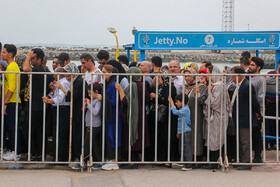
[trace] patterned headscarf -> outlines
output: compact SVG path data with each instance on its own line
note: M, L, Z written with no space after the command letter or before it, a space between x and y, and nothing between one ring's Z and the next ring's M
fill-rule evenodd
M15 62L18 64L19 68L22 68L22 66L26 58L26 55L22 53L19 53L19 54L15 56Z
M75 64L71 62L72 63L70 63L63 67L64 70L68 73L79 73L79 69L78 68Z
M194 76L192 76L192 79L190 83L186 83L186 90L187 88L188 87L192 86L196 83L195 82L196 77ZM191 68L188 68L184 70L190 73L188 74L196 74L196 71L195 70Z
M196 64L192 62L187 62L189 63L186 63L184 68L186 71L187 68L191 68L195 70L196 73L199 73L199 66Z

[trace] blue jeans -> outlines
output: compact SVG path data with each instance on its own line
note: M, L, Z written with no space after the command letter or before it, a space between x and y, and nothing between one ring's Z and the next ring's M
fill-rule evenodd
M15 151L15 132L16 118L15 120L16 114L16 103L8 103L7 106L6 111L7 115L4 115L4 123L6 131L8 134L9 142L11 150L11 151ZM17 154L20 154L20 136L18 128L17 129ZM18 103L18 112L19 110L20 105ZM17 126L19 126L18 123Z
M186 161L192 161L193 154L192 145L191 135L191 131L188 131L183 134L184 137L183 142L183 160ZM182 150L181 149L182 138L182 134L180 134L179 141L179 149L180 155Z

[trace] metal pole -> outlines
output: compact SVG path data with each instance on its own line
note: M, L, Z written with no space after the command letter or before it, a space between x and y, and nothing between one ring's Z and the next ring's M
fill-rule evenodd
M182 116L181 130L182 128L181 137L181 152L180 159L182 163L184 161L183 154L184 156L183 152L184 154L184 121ZM184 107L185 103L185 99L184 95L185 97L184 88L184 84L182 87L182 96L183 94L182 101L182 108ZM182 85L184 82L185 81L182 81ZM170 109L169 110L170 112Z
M2 101L1 106L2 104L1 120L1 161L3 161L4 147L4 92L5 94L4 89L4 85L5 75L6 74L2 73Z
M155 162L157 162L157 137L158 133L157 135L158 127L158 120L157 122L158 114L158 109L157 111L158 107L158 76L156 76L156 100L155 115Z
M171 144L170 146L171 136L170 138L171 134L170 135L171 131L171 115L170 106L170 102L168 106L169 107L168 114L168 153L167 157L169 162L170 160L170 153L171 147L170 149ZM170 79L169 84L169 95L171 98L171 76L169 76L169 81Z
M30 93L29 98L29 126L28 141L28 161L30 161L31 153L31 116L32 100L32 74L30 74L29 81L30 84L29 95Z
M227 128L228 120L227 101L227 95L228 95L227 93L226 78L223 77L224 82L223 86L224 84L223 88L225 89L223 89L224 99L224 113L225 111L224 118L224 154L227 160ZM228 76L227 74L226 76Z
M90 106L91 104L90 109L90 135L89 150L89 165L92 166L93 159L92 156L92 121L93 123L92 119L93 121L92 117L93 118L92 114L93 109L92 105L93 106L92 104L93 100L92 96L93 92L93 76L94 75L90 74L91 75L90 90L91 90L90 95L91 93L90 98Z
M57 95L57 111L56 126L56 157L55 161L58 162L58 151L59 135L59 91L57 87L56 91ZM57 81L59 81L60 77L59 73L58 75L57 73Z
M219 139L220 144L219 153L219 157L221 160L222 156L222 152L221 154L222 148L222 130L223 114L223 109L224 111L223 106L223 86L221 83L221 94L220 92L221 96L220 100L221 106L220 121L219 128L220 126L220 133L219 131L220 137L220 141ZM222 84L223 82L223 78L225 77L222 77L221 82Z
M239 81L238 77L239 77L237 74L236 78L236 82L237 80L236 85L237 92L236 99L236 146L237 144L236 148L236 152L237 156L236 155L237 163L241 162L240 161L239 156Z
M210 147L209 149L210 144L209 140L210 132L210 118L211 116L210 103L212 93L211 92L211 82L212 80L210 75L209 77L208 92L208 117L207 121L208 125L207 130L207 162L210 162Z
M262 100L263 104L263 112L262 110L263 114L262 128L263 136L263 159L265 163L266 161L266 156L265 141L265 133L266 135L265 130L265 98L264 96ZM263 82L262 80L263 86L263 92L265 93L266 91L265 86L266 86L265 82L265 78L266 77L262 76L263 80L262 78Z
M116 138L115 153L115 160L117 163L118 159L118 129L119 131L118 127L119 123L118 124L119 106L119 93L120 92L116 91ZM119 75L117 75L117 83L119 83Z
M197 95L195 92L195 130L194 135L195 135L194 150L194 162L198 161L197 160ZM197 83L197 79L195 80L196 82L196 88L198 84Z
M72 123L73 119L73 75L71 75L71 94L70 109L70 123L69 138L69 162L71 162L72 146L72 129L73 121Z
M250 114L249 118L250 122L249 120L250 124L249 124L250 126L250 163L252 163L252 85L251 78L253 77L249 76L249 116Z
M85 77L83 74L83 95L82 100L83 106L82 110L83 108L82 115L82 138L81 153L80 160L82 168L84 165L84 141L85 123L84 125L85 119L84 120L85 116Z
M42 143L43 141L42 152L42 160L44 163L45 159L45 134L46 118L46 103L43 103L43 138ZM44 96L46 96L46 86L47 76L48 75L44 74Z
M145 152L144 154L145 144L145 110L146 102L145 91L146 87L145 83L146 85L145 80L145 74L143 77L143 94L142 101L143 99L142 114L142 157L141 161L144 162L144 156Z
M129 143L128 141L129 147L129 152L128 152L129 154L128 161L131 162L131 145L132 147L131 142L131 120L132 110L131 112L132 106L132 76L130 75L130 83L129 87L130 85L130 91L129 89L130 93L129 91L130 98L129 109L130 107L129 114Z
M18 86L19 82L19 75L21 74L16 73L16 109L15 124L15 148L14 152L15 150L15 155L18 155L17 154L17 148L18 132L18 99L19 95L18 91L19 85ZM14 161L16 161L16 156L14 158Z
M105 104L106 90L107 92L106 87L106 83L105 74L103 77L104 82L103 83L103 112L102 127L102 161L104 164L105 157L104 159L105 155L105 135L106 137L105 132Z

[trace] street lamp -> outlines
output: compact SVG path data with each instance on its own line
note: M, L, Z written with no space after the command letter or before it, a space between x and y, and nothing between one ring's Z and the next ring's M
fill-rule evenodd
M119 53L119 49L118 38L116 34L116 32L117 32L115 28L111 27L109 27L107 28L110 33L113 33L116 38L117 47L116 50L116 59L118 62Z
M137 31L136 27L133 27L132 32L133 36L135 36L135 32ZM138 61L137 60L136 55L136 50L134 50L134 62Z

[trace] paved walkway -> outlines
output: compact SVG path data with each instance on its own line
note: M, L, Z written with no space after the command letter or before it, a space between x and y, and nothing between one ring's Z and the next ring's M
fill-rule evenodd
M77 187L90 186L127 186L131 187L136 186L190 186L248 186L279 186L279 182L280 172L278 171L271 172L254 170L250 171L238 171L234 169L230 169L229 173L224 173L220 170L214 172L211 170L196 169L191 171L182 171L178 169L149 168L144 168L140 169L112 171L93 171L92 173L84 172L84 173L72 171L62 170L37 169L31 170L22 169L18 170L0 170L0 186L15 186L17 187L22 186L30 187L34 186L68 187L73 186Z
M24 165L24 169L7 169L9 164L1 163L0 168L0 187L4 186L27 187L49 186L54 187L68 187L72 186L76 187L93 186L114 186L119 187L123 186L127 187L160 186L193 186L191 187L200 186L214 187L225 186L229 187L232 186L257 186L268 187L280 186L279 182L280 174L280 165L272 164L274 165L269 164L261 166L254 166L251 171L239 171L232 167L231 166L228 173L222 172L222 170L212 170L194 169L191 171L181 171L180 168L169 168L153 167L149 165L142 166L137 169L132 169L128 170L122 169L118 171L107 171L99 170L89 173L86 171L82 173L79 171L74 171L66 166L58 166L32 164ZM269 151L267 154L267 162L275 162L276 151Z

